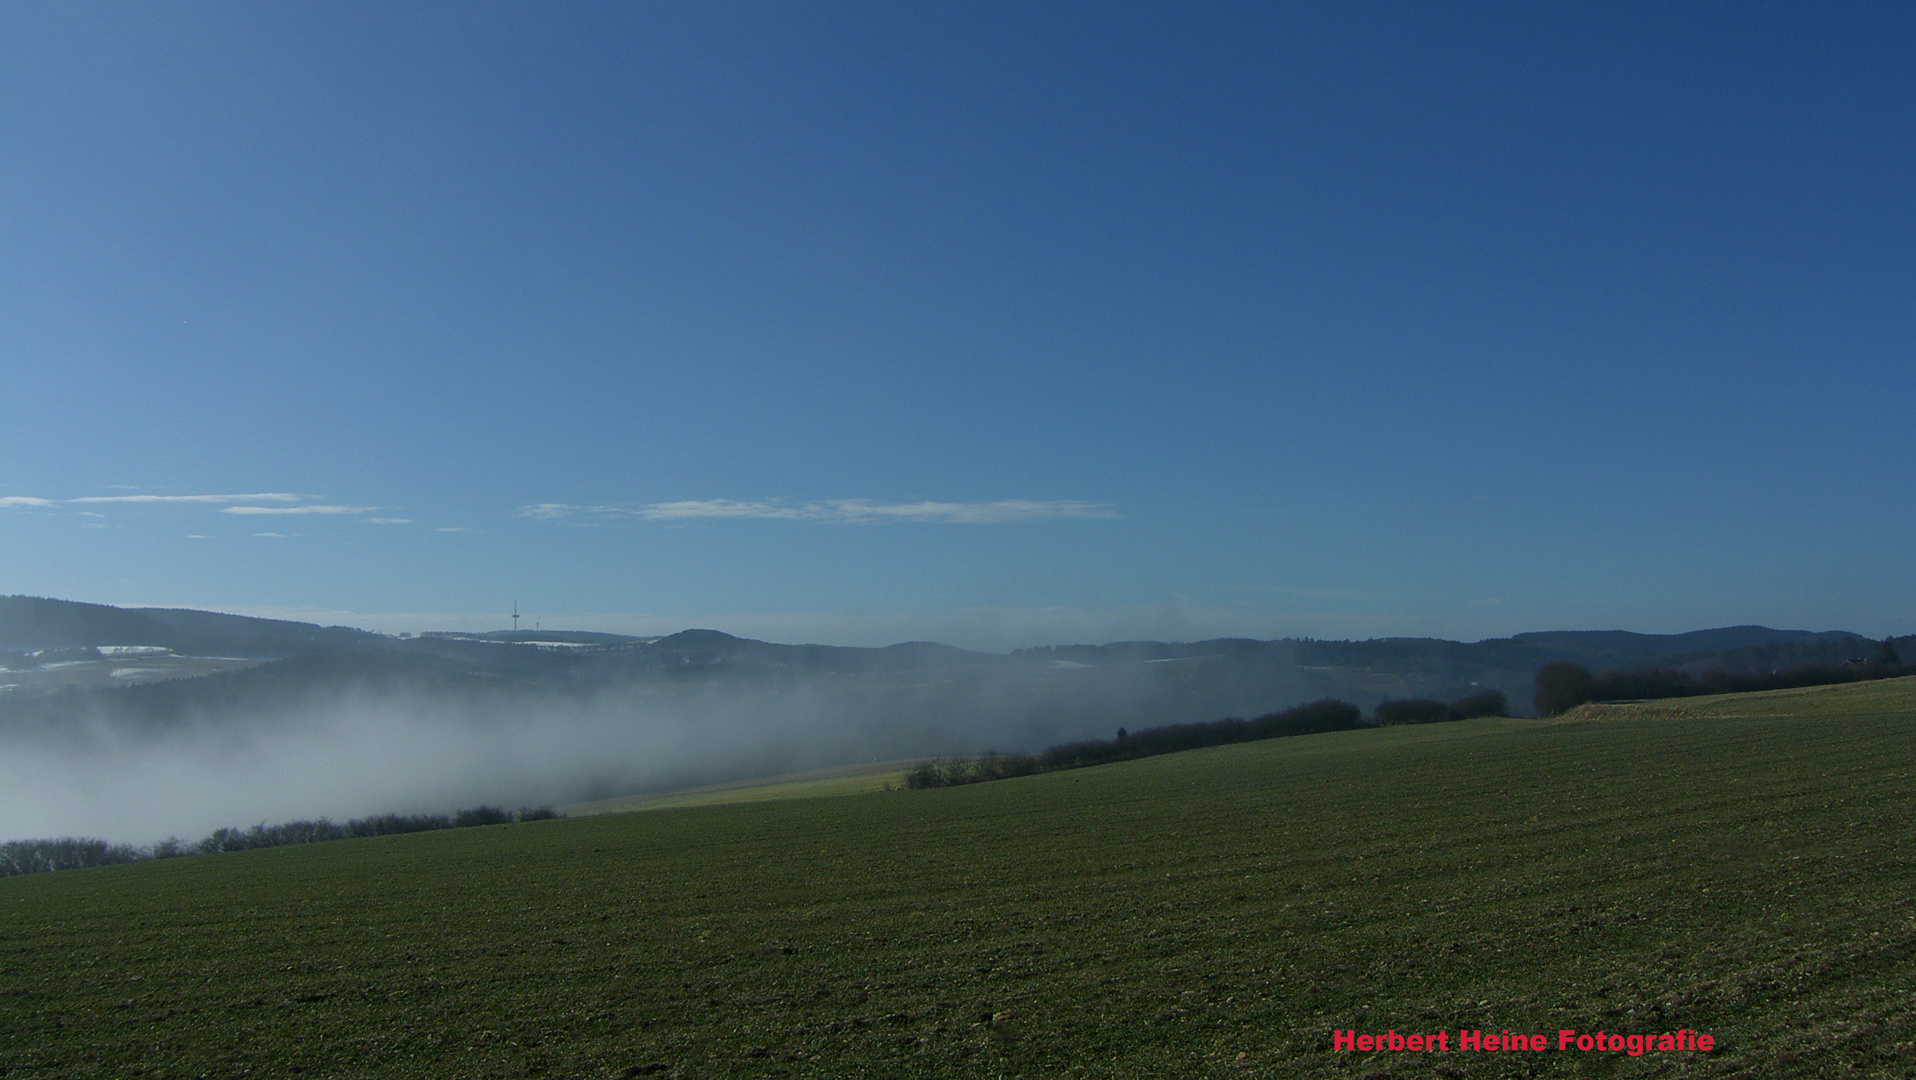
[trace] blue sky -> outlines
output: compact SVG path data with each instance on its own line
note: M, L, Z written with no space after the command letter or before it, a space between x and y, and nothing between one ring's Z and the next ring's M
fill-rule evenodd
M834 5L170 4L8 4L0 25L0 592L283 614L390 629L501 626L513 600L543 623L656 633L696 624L776 639L872 644L924 636L982 648L1131 637L1493 635L1553 627L1672 631L1743 622L1880 634L1916 631L1910 416L1916 372L1916 16L1907 5Z

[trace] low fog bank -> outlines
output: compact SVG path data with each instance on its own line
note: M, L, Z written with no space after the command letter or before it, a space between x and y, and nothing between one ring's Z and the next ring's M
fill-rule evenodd
M889 680L842 679L630 685L584 693L548 691L440 694L416 689L356 687L265 707L231 708L140 724L123 715L95 715L0 728L0 840L78 834L143 845L172 835L192 840L220 827L324 817L337 821L381 813L441 813L481 803L511 806L568 803L862 761L1041 748L1059 740L1101 735L1153 713L1135 677L1032 684L987 677Z
M259 660L241 669L120 686L15 687L0 692L0 840L91 835L132 845L286 820L442 813L476 805L554 805L873 760L1034 751L1129 730L1260 716L1331 697L1368 709L1387 699L1454 700L1493 689L1527 703L1540 666L1561 662L1627 670L1766 672L1808 664L1842 664L1863 649L1916 653L1916 639L1877 643L1848 634L1733 627L1662 638L1613 632L1559 632L1470 645L1433 640L1140 642L1039 648L999 657L919 642L871 650L779 645L695 629L647 642L554 632L539 640L456 637L404 639L190 612L143 613L14 597L16 668L41 673L62 668L19 642L91 650L134 633L202 635L153 646L184 648L213 634ZM119 628L126 618L146 619L159 629Z
M465 667L433 657L308 657L239 672L115 690L14 699L0 711L0 840L88 835L133 844L202 836L217 828L326 817L335 821L386 813L431 814L479 804L514 806L556 805L865 761L999 752L1030 753L1061 742L1112 736L1117 730L1255 716L1331 696L1369 705L1402 694L1394 677L1370 688L1353 685L1335 669L1298 666L1288 645L1248 648L1118 647L1119 656L1074 648L1009 659L930 652L810 657L786 649L753 666L753 652L782 649L726 640L710 647L748 651L699 667L552 667L544 651L522 650L545 667L508 664L521 652L499 652L491 670Z
M65 835L90 835L140 844L173 835L194 839L218 827L326 816L337 821L380 813L442 813L473 804L534 805L560 803L891 754L922 744L872 721L851 722L817 698L751 702L713 693L666 701L610 693L583 702L554 696L492 709L457 708L424 696L351 694L243 725L221 717L147 734L94 722L81 737L14 739L0 749L0 839Z

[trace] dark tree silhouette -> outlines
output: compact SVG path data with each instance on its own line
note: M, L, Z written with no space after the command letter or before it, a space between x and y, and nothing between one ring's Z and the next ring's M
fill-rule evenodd
M1558 715L1579 704L1593 700L1591 695L1593 680L1591 673L1580 665L1565 661L1547 664L1538 669L1535 679L1534 703L1539 715L1547 717Z
M1375 722L1380 726L1390 726L1447 721L1453 719L1450 707L1440 701L1429 699L1401 699L1382 702L1377 705L1374 711Z
M907 786L914 789L951 786L1082 767L1225 744L1354 728L1360 726L1363 714L1357 706L1333 699L1325 699L1252 719L1228 718L1212 722L1169 725L1122 734L1118 740L1088 740L1055 745L1038 754L1002 755L992 752L978 758L949 758L921 764L906 774Z
M1510 712L1507 697L1503 691L1493 689L1469 696L1452 703L1449 707L1451 718L1459 720L1490 716L1501 717L1508 716Z

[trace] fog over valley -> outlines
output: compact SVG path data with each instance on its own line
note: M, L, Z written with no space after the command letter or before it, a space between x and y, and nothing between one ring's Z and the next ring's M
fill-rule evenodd
M1537 667L1565 659L1596 667L1755 670L1840 661L1876 647L1858 635L1741 627L1679 635L1547 632L1467 644L1431 639L1132 642L977 654L928 642L869 648L770 644L697 629L658 639L559 631L393 637L346 628L191 611L117 608L27 597L1 597L0 838L89 834L135 844L261 822L447 811L467 805L556 805L860 762L1033 749L1156 726L1253 716L1332 696L1368 709L1387 699L1456 697L1496 689L1523 708Z

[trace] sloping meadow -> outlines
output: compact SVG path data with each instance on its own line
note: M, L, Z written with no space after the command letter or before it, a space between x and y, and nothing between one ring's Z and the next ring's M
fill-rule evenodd
M1224 747L967 787L670 810L355 840L0 880L0 1071L9 1076L239 1075L414 1076L1540 1076L1890 1076L1916 1069L1916 741L1916 684L1683 701L1683 714L1609 707L1557 721L1490 720L1333 733ZM1714 1050L1631 1053L1556 1047L1565 1029L1584 1035L1707 1032ZM1334 1050L1336 1031L1379 1035L1446 1032L1446 1051ZM1456 1050L1463 1031L1545 1035L1550 1050Z

